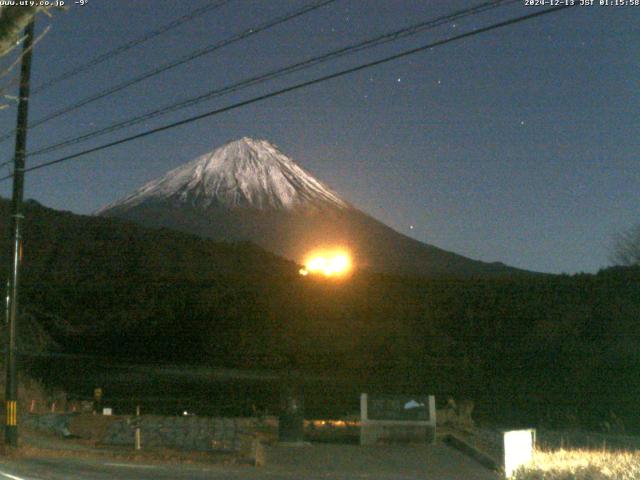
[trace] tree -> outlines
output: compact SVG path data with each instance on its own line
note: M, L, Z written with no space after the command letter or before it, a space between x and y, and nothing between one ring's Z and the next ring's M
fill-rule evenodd
M0 56L3 56L10 52L19 41L21 32L41 8L39 7L22 7L12 6L0 7Z
M25 52L20 52L15 55L11 55L24 39L23 30L40 11L50 16L49 10L57 7L33 6L1 6L0 11L0 109L4 109L10 105L6 102L17 103L18 98L8 93L11 88L17 86L19 82L20 61ZM33 40L32 48L45 36L49 29L47 26L38 37Z
M615 236L613 243L613 250L611 255L611 259L614 264L622 266L640 266L640 224L638 224L628 230Z

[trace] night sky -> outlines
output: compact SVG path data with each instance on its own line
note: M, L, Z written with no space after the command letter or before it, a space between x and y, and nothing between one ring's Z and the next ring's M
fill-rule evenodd
M639 83L640 7L578 7L463 40L87 156L27 175L25 195L53 208L88 214L169 170L230 140L245 136L266 138L357 207L413 238L477 259L502 262L522 268L548 272L594 272L608 264L612 235L637 223L640 216L640 106ZM313 12L194 61L31 130L28 149L35 149L342 46L482 2L429 0L340 0ZM222 7L54 87L32 99L29 113L31 121L188 53L301 7L304 1L235 0ZM85 6L72 5L68 11L38 17L37 31L52 27L35 49L32 86L44 81L210 2L198 0L174 1L89 0ZM29 166L341 69L536 10L522 2L453 23L155 119L144 124L27 161ZM14 128L16 108L0 110L2 131ZM12 157L13 139L0 145L3 161ZM0 183L0 195L9 198L11 183Z

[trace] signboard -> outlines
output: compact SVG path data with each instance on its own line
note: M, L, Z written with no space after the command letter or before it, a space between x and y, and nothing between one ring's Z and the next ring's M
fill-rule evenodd
M370 394L362 393L361 398L361 415L360 444L367 445L381 443L415 443L434 442L436 423L435 396L429 395L406 395Z
M425 395L412 396L386 395L381 395L369 394L368 399L367 413L369 420L385 420L415 422L426 422L430 421L429 403L429 396Z

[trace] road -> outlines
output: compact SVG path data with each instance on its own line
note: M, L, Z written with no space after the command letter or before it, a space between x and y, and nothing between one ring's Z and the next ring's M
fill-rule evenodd
M144 480L215 480L219 479L282 480L296 479L307 480L345 480L350 479L391 480L498 480L498 474L485 469L469 458L445 445L425 446L387 446L363 447L351 445L315 445L304 447L272 447L267 452L267 465L263 467L211 465L207 466L131 463L104 459L52 458L35 458L12 460L0 459L0 480L102 480L111 479Z

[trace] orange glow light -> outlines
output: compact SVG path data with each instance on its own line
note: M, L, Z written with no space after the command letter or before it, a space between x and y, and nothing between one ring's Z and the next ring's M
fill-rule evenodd
M299 271L300 275L319 274L329 277L333 277L342 276L348 273L352 267L352 263L349 254L341 250L338 251L314 252L307 257L304 268Z

